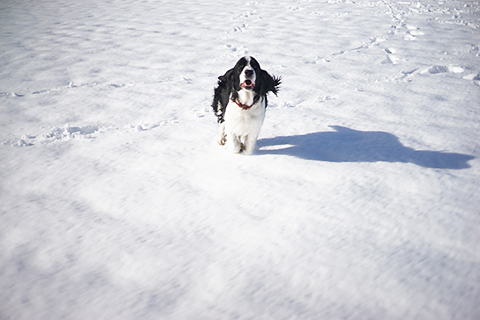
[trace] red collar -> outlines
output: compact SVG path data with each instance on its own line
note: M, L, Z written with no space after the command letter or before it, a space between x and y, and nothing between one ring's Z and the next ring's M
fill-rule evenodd
M252 104L250 105L248 105L242 104L232 98L229 99L236 104L241 108L244 110L247 110L251 108L254 104L258 102L258 98L256 96Z

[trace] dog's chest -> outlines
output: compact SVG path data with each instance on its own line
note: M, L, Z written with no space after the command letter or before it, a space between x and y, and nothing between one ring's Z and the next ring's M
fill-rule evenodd
M225 124L227 128L228 126L230 131L234 131L238 134L247 134L253 130L259 129L263 123L265 112L264 99L260 98L252 107L246 110L241 108L234 102L230 100L226 109L225 114Z

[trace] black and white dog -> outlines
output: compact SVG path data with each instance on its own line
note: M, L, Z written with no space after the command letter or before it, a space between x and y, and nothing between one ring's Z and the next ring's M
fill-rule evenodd
M270 76L266 71L261 69L259 63L253 57L245 56L236 63L235 67L229 70L222 76L218 77L218 86L214 92L214 97L212 105L214 111L218 119L219 127L219 131L218 143L222 145L226 144L232 152L237 153L244 151L250 154L254 149L259 133L264 120L265 112L267 105L267 94L272 91L276 96L281 82L281 77Z

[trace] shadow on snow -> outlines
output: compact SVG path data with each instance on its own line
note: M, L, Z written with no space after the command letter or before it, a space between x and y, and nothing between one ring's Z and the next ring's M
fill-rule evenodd
M426 168L459 169L470 168L468 161L476 158L470 155L432 151L419 151L403 146L395 135L384 132L370 132L358 131L340 126L330 126L337 132L319 132L293 136L283 136L258 140L257 155L271 154L284 154L310 160L337 162L379 162L377 161L412 163Z

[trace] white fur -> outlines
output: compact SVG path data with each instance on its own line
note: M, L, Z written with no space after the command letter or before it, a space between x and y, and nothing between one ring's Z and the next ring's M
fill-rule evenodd
M234 102L230 101L225 112L225 121L220 126L220 132L219 143L222 144L227 142L227 146L232 152L237 153L241 152L243 150L249 154L253 152L265 115L265 103L263 98L260 98L258 102L253 105L250 109L246 110L242 109ZM242 92L248 90L241 90L240 95L246 94ZM241 97L239 101L245 101ZM250 103L254 102L252 97Z
M242 73L240 75L240 83L242 83L246 81L247 79L252 81L254 84L256 80L256 75L255 70L251 67L250 62L250 57L248 56L244 57L247 59L248 63L244 68L242 71ZM253 73L252 77L248 78L246 77L245 72L245 71L249 70L253 71Z

